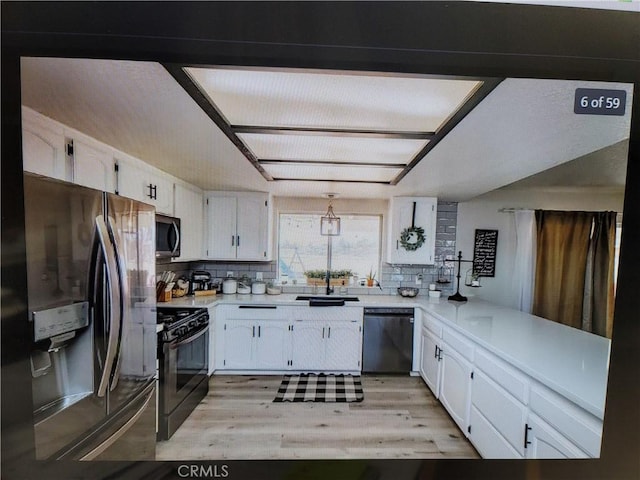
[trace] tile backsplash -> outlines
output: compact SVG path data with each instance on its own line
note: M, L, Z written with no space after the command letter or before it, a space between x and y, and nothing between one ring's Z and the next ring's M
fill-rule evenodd
M455 256L457 213L457 202L438 202L437 213L435 255L436 261L435 265L410 265L390 264L383 262L381 270L380 287L364 287L352 285L340 292L340 287L335 287L335 293L364 295L369 294L397 294L397 288L403 286L420 288L420 295L426 295L430 283L435 283L445 296L455 291L455 265L453 261ZM192 270L204 270L210 272L212 278L226 278L229 271L236 279L245 275L252 280L256 280L256 274L261 271L264 281L276 281L278 274L277 261L265 262L240 262L196 261L194 262L179 262L157 263L156 268L158 273L168 270L174 272L179 276L184 275L189 277ZM301 285L287 285L283 287L284 293L323 294L323 287L316 287ZM423 276L421 285L416 285L416 279L419 275ZM449 280L450 283L436 283L443 279Z
M208 271L211 275L212 279L219 278L223 279L227 277L227 273L231 271L231 276L238 278L247 275L251 280L255 280L257 272L262 272L262 277L266 282L273 281L277 278L277 265L276 261L268 262L218 262L213 261L209 262L191 262L189 267L193 270L203 270Z

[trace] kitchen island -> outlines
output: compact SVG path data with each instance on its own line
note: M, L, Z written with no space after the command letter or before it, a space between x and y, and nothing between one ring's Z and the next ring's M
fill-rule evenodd
M284 322L294 319L288 313L311 311L334 317L338 311L351 312L350 316L359 317L363 308L370 306L402 306L415 308L416 318L414 334L414 374L420 374L460 427L484 457L498 458L595 457L599 455L609 362L610 340L518 311L472 298L466 304L425 297L408 298L385 295L359 295L359 301L345 302L345 306L313 308L293 294L276 295L222 295L206 297L183 297L161 305L173 307L207 307L213 315L214 325L227 320L217 312L221 306L244 308L248 311L263 312L279 311L277 317ZM256 373L283 373L279 368L270 368ZM358 370L352 365L344 371Z

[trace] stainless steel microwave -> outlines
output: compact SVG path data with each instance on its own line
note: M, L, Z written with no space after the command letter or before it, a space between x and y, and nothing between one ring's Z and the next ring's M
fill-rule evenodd
M180 242L181 238L180 229L180 219L178 218L157 214L156 215L156 258L172 258L180 256Z

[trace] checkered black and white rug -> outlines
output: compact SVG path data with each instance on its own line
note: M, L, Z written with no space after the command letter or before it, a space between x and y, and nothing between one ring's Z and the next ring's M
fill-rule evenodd
M361 402L364 398L360 376L324 374L301 374L299 375L286 375L283 379L274 402L302 402L306 401L319 402Z

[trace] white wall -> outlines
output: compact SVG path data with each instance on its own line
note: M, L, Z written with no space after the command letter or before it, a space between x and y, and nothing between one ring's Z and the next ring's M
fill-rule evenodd
M471 201L458 204L456 251L463 252L463 259L473 259L474 229L494 229L499 231L496 260L496 274L494 278L486 277L481 278L482 288L473 288L464 286L464 274L471 264L463 264L460 290L463 295L474 296L505 306L516 308L516 297L511 291L515 246L515 230L513 213L499 212L500 208L516 208L560 210L600 211L611 210L622 213L624 193L619 189L600 188L596 189L550 189L504 189L495 191L477 198Z

